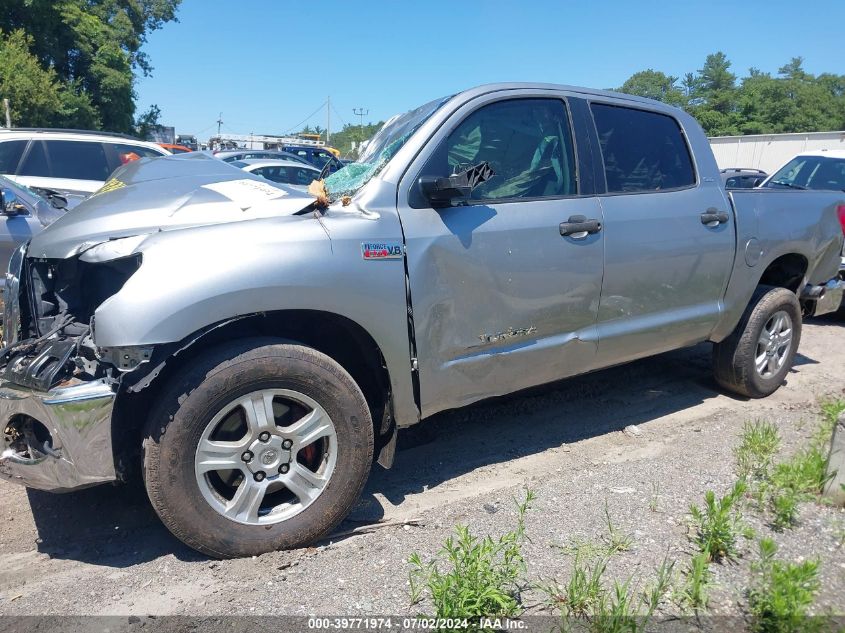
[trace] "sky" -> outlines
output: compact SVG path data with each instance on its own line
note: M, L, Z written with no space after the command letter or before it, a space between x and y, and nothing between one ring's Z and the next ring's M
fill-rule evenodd
M842 52L842 26L845 22L845 0L706 0L573 0L399 1L183 0L178 12L178 21L150 34L144 49L155 68L151 76L138 79L138 113L157 103L162 113L162 124L175 126L177 133L194 133L203 141L217 132L217 120L222 112L223 132L245 134L274 134L298 131L305 123L327 126L325 102L331 97L331 130L360 120L353 108L369 110L364 122L382 120L433 99L480 84L501 81L536 81L600 88L619 87L632 73L650 68L677 76L700 69L707 54L722 50L732 62L732 70L741 77L753 66L773 74L793 56L803 56L806 72L845 74L845 56Z

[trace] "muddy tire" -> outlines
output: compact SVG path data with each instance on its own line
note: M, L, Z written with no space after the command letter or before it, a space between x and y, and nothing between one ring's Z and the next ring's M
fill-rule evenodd
M143 445L144 480L151 503L166 527L178 538L196 550L217 558L237 557L308 545L326 535L345 517L361 493L373 462L373 425L365 398L351 376L329 357L309 347L264 338L239 340L213 349L193 361L163 391L149 418Z
M713 367L716 380L725 389L746 397L759 398L770 395L782 385L787 374L791 370L801 337L801 309L796 294L786 288L759 286L734 331L724 340L713 345Z

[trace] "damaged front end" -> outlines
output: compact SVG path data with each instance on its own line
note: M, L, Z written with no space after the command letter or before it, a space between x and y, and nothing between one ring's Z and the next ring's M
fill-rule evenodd
M13 256L6 278L3 348L0 352L0 422L3 428L4 449L0 458L0 474L12 481L43 490L66 491L115 480L117 476L112 445L112 412L122 373L150 359L152 348L98 349L94 343L94 311L107 299L117 293L140 266L141 254L125 255L101 244L67 259L28 258L23 246Z

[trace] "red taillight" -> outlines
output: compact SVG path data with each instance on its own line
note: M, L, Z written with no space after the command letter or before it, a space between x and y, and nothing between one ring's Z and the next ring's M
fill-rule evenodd
M840 224L844 235L845 235L845 204L837 206L837 213Z

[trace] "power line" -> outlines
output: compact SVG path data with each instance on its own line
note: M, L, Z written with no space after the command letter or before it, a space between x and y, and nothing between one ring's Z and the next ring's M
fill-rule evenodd
M338 117L343 125L346 126L347 124L336 108L335 108L333 104L332 105L332 109Z
M299 123L298 124L287 129L282 133L287 133L296 130L301 129L302 125L306 123L318 113L326 106L325 100L317 109Z

